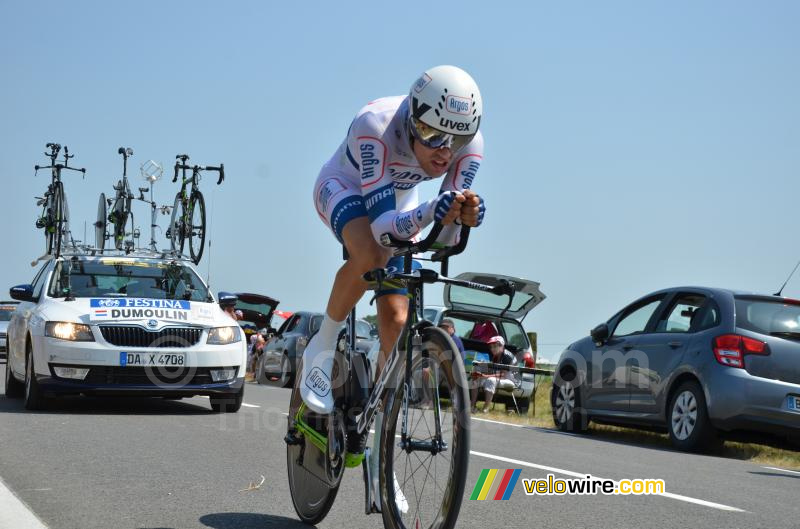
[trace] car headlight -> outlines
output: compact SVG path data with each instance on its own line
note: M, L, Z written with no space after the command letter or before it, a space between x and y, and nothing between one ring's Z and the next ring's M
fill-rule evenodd
M94 341L94 337L89 326L84 324L80 324L69 322L56 322L52 321L45 324L45 336L70 341Z
M225 345L237 342L241 340L240 328L238 326L232 327L218 327L210 329L207 340L207 344L221 345Z

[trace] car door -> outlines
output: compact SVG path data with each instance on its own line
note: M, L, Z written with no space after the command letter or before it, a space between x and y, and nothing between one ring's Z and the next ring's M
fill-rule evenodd
M9 324L8 331L8 348L7 369L12 369L19 377L23 376L25 367L25 350L28 331L39 300L43 294L45 283L49 276L50 263L46 263L38 272L31 283L35 302L21 301Z
M653 329L639 337L636 348L644 354L644 363L631 367L629 378L631 412L650 416L653 420L658 419L665 408L666 391L671 380L671 375L682 362L684 356L698 329L699 320L696 316L701 315L701 309L711 310L712 320L720 313L714 301L710 300L706 292L698 290L684 290L676 293L668 300L656 321Z
M640 336L645 332L667 294L660 294L636 301L615 316L609 323L610 337L593 351L587 367L586 394L586 408L621 414L629 412L630 408L629 373L631 363L635 362L640 355L636 348Z

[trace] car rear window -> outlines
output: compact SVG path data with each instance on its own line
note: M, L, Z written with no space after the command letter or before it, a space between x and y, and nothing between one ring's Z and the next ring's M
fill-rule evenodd
M762 298L736 297L736 321L737 327L764 334L781 333L789 332L794 333L800 332L800 303L789 303L779 300L771 300Z

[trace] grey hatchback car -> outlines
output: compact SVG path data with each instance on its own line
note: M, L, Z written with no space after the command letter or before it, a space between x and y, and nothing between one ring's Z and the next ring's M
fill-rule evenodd
M667 430L674 447L689 451L706 451L719 447L724 437L737 433L776 434L795 442L800 441L800 301L776 296L759 295L717 288L681 287L658 291L640 298L591 331L591 335L570 345L562 354L557 366L551 398L554 422L563 431L585 432L589 421Z

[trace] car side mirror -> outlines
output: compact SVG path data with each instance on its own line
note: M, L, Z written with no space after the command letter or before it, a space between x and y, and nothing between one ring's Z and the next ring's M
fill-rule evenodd
M591 336L596 345L600 346L606 342L609 337L609 328L606 323L602 323L594 328L590 332Z
M373 328L374 329L371 329L369 333L371 338L375 339L378 338L378 330Z
M33 289L32 285L28 284L23 284L12 287L9 291L10 295L14 300L31 302L35 301L33 294Z

